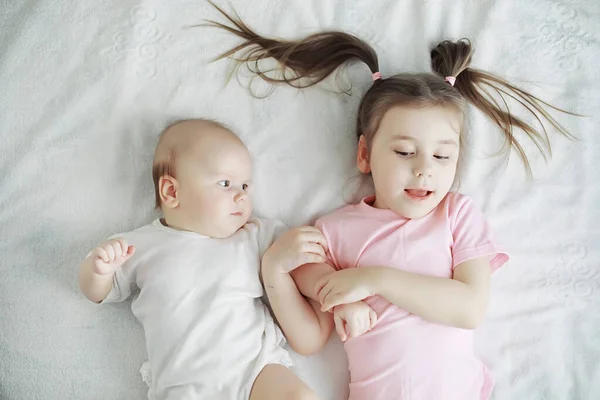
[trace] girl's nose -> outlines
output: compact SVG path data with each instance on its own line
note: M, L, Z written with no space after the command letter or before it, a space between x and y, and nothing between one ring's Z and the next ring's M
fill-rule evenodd
M413 169L413 173L415 177L426 177L428 178L432 176L432 167L431 162L425 159L421 159L423 160L418 161Z

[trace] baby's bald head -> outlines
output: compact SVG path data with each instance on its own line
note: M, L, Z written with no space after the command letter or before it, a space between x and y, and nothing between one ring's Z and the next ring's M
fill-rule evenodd
M239 148L239 151L248 152L239 138L227 128L218 122L204 119L190 119L176 122L168 126L161 134L155 150L153 165L153 178L155 189L156 205L157 209L162 205L159 190L159 181L162 176L166 175L177 178L177 165L190 155L202 158L210 158L216 151L225 147L234 148Z

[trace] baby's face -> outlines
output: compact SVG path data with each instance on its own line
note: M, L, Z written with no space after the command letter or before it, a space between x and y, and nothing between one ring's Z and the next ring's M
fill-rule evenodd
M249 191L251 186L252 168L250 154L243 144L233 137L220 137L191 144L191 148L177 162L177 174L179 207L194 230L208 236L216 238L225 238L230 236L247 223L252 213L252 203Z

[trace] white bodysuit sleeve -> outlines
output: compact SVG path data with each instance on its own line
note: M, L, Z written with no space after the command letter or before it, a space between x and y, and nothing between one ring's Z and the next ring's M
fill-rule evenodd
M111 236L108 240L119 238L123 238L127 240L128 244L136 246L136 253L124 263L114 274L112 288L108 295L100 304L106 303L121 302L127 299L137 289L136 280L136 270L141 251L139 244L136 240L136 236L133 231L128 233L123 233Z

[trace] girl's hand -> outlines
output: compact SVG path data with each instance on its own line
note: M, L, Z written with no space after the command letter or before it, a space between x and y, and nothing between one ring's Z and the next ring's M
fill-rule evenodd
M306 226L305 227L295 228L288 231L279 238L265 253L262 260L262 270L263 274L276 273L282 273L286 274L302 265L310 263L322 263L326 261L326 252L327 246L325 237L317 228Z
M339 305L334 308L333 313L336 331L343 343L349 338L357 337L371 330L377 324L377 314L368 305L361 301L360 301L349 304L345 304Z
M375 293L371 287L369 268L349 268L332 273L321 278L317 283L317 287L321 288L318 293L319 302L321 303L321 310L325 312L338 305L353 303L374 295Z

